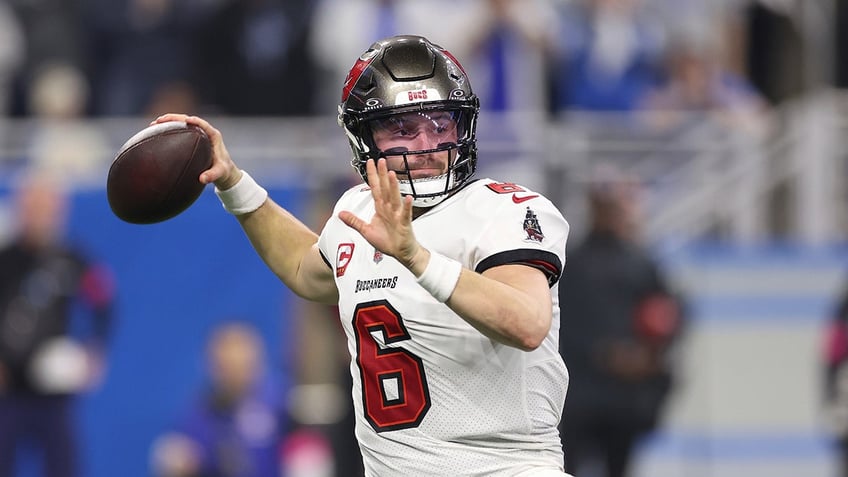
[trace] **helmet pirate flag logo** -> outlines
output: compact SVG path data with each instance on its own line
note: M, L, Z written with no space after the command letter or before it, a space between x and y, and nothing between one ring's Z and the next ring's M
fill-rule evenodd
M524 241L529 241L542 242L544 238L537 216L528 206L526 209L526 214L523 223L523 228L527 235Z

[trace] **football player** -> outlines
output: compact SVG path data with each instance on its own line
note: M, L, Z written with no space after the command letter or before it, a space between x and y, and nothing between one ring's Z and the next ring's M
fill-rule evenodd
M180 120L198 125L208 133L213 145L213 165L199 176L202 183L213 183L225 209L236 216L260 256L288 287L303 298L337 305L351 356L352 394L357 419L356 434L368 476L563 476L563 454L558 429L568 382L567 370L558 352L559 309L556 288L562 270L569 225L554 205L539 193L513 183L474 178L477 161L476 130L479 102L461 65L449 52L420 36L397 36L376 42L357 60L344 83L338 118L353 152L352 164L365 182L344 192L319 236L269 198L267 192L233 162L218 130L201 118L167 113L153 122Z

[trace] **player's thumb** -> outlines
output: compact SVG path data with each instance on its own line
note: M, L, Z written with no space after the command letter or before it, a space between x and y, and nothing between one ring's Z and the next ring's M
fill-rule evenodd
M227 185L222 183L227 181L220 180L225 177L225 175L228 170L222 163L214 162L212 166L201 173L198 180L203 184L216 183L216 186Z

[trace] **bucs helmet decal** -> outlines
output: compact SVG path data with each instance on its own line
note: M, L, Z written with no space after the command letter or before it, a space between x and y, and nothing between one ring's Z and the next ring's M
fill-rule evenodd
M342 102L346 101L353 87L359 79L362 73L368 66L375 57L376 50L370 49L361 55L349 72L345 80L342 93Z

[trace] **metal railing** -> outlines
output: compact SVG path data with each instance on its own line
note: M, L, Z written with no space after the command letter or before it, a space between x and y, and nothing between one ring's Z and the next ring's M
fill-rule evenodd
M684 243L708 236L736 241L754 241L778 237L820 243L842 239L846 231L844 171L848 146L848 93L823 92L764 113L751 128L741 128L719 121L714 113L681 114L670 124L667 113L611 114L571 113L552 119L542 115L482 115L479 132L480 175L519 182L546 194L563 210L577 234L585 228L584 190L597 167L611 165L644 182L644 237L651 242ZM209 118L224 134L228 148L239 164L264 180L310 186L316 193L336 181L353 177L347 144L333 117L298 118ZM62 169L77 187L102 187L113 156L127 138L147 124L143 118L110 118L67 122L40 122L33 120L0 120L0 181L10 178L16 169L35 162Z

